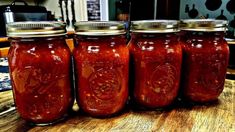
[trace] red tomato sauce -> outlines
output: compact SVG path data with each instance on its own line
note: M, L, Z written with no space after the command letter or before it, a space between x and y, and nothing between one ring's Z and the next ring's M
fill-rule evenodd
M133 74L131 74L131 78L133 78L132 82L133 86L133 97L136 103L148 108L155 108L167 106L173 102L176 97L178 93L179 87L182 58L182 50L180 45L178 42L178 36L174 33L160 33L150 34L138 33L134 33L130 42L129 46L131 57L131 65L133 69Z
M52 37L48 38L16 39L11 39L11 47L8 56L10 72L16 107L22 118L26 120L37 124L50 123L55 121L61 118L66 114L71 107L73 103L72 86L71 79L71 55L69 50L65 42L64 37Z
M226 71L228 63L229 51L227 43L224 39L224 32L202 32L186 31L182 41L183 47L184 60L183 64L182 89L183 87L184 96L189 99L196 102L206 102L216 100L223 90L225 81Z
M98 116L103 117L112 115L120 111L125 106L128 96L128 85L129 63L129 53L128 49L125 44L125 37L122 35L117 35L113 36L101 36L97 37L93 36L77 36L76 41L78 44L74 51L76 78L76 88L78 97L77 98L78 103L82 110L93 116Z

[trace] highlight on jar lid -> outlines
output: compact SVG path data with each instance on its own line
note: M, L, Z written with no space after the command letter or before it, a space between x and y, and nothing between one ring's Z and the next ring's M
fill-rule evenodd
M181 30L192 31L198 31L207 32L222 31L226 31L227 29L228 22L224 20L207 19L184 19L186 20L181 20L180 26Z
M179 30L179 21L175 20L143 20L139 21L132 21L131 26L131 32L138 33L167 33L178 32Z
M75 31L77 35L97 36L115 35L119 35L127 33L125 31L125 27L123 22L107 21L83 21L75 23Z
M66 33L66 27L65 23L61 22L43 21L32 21L28 22L15 22L7 24L7 36L10 37L20 37L24 38L35 37L41 37L58 36L65 35Z

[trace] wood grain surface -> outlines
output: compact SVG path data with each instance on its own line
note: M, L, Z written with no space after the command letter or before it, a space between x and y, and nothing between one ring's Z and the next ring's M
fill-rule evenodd
M0 37L0 43L3 42L7 42L8 41L8 37Z
M7 57L9 49L9 47L4 47L6 48L0 48L0 58L5 57Z
M68 119L59 123L49 126L39 127L31 126L21 119L18 114L15 110L11 110L4 114L0 115L0 131L6 131L10 132L15 131L45 132L43 131L52 132L58 131L61 132L70 131L68 132L87 131L91 132L102 131L121 131L139 132L158 131L176 131L183 132L187 131L200 132L235 132L235 81L226 80L225 88L218 101L211 104L203 105L198 105L186 104L182 102L175 103L172 107L166 110L152 111L134 111L130 108L126 108L124 112L117 116L110 118L102 119L98 119L90 117L81 113L77 113L75 112L68 117ZM0 109L4 106L11 106L13 102L11 90L6 92L0 93Z
M0 92L0 116L1 114L1 113L6 111L12 107L14 107L14 105L13 96L11 91L6 91L4 92Z

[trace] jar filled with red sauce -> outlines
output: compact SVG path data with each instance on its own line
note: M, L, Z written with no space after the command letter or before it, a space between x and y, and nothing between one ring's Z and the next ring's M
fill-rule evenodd
M97 117L107 117L116 114L121 111L124 107L128 98L128 85L129 63L129 53L128 49L126 45L125 32L123 23L119 22L79 22L75 24L76 33L75 40L76 45L73 53L75 62L76 79L77 101L81 109L85 112L92 116Z
M172 21L164 20L150 20L146 21L136 21L132 22L131 29L131 40L128 45L129 47L131 58L131 74L130 74L132 81L131 90L133 92L132 97L135 104L139 107L150 109L162 108L170 105L175 99L178 93L179 88L181 67L182 57L182 51L181 46L179 43L179 38L177 34L178 30L178 21L170 20Z
M8 24L7 28L8 36L10 39L11 46L8 55L9 66L14 98L17 109L21 117L27 121L37 125L46 125L54 123L64 118L68 113L71 108L73 103L71 67L71 53L65 42L65 34L66 32L64 23L54 22L17 22Z
M222 20L210 20L212 19L204 20L199 19L195 20L182 20L182 31L183 37L182 35L183 57L183 65L182 84L183 96L189 100L196 102L203 103L212 101L216 100L223 90L228 62L229 54L229 49L227 43L224 38L227 22Z

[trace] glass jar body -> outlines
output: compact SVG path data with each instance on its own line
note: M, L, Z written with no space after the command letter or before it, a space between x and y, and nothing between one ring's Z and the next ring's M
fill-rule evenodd
M131 62L132 70L131 75L132 81L133 97L136 103L141 105L144 107L152 109L165 107L171 104L177 96L179 88L180 77L182 58L182 50L178 40L178 36L174 33L160 33L150 34L138 33L136 34L132 34L132 38L129 44L130 53L131 55Z
M187 31L183 31L184 36L182 37L183 55L184 59L183 65L182 86L183 92L183 96L192 101L197 102L207 102L211 101L216 100L223 90L226 73L228 63L229 53L229 49L227 43L224 39L224 32L205 32Z
M14 95L15 102L17 109L21 116L24 119L35 124L42 125L50 124L64 117L68 112L71 108L73 103L72 84L71 59L71 54L65 42L65 37L44 37L42 38L26 38L10 39L11 45L8 55L9 66L10 70L10 74Z
M126 41L124 35L115 35L113 36L76 36L75 41L79 45L75 46L74 55L76 76L77 103L78 102L81 109L92 116L105 117L113 115L122 110L126 103L128 96L128 87L129 65L129 52L127 47L125 43Z

